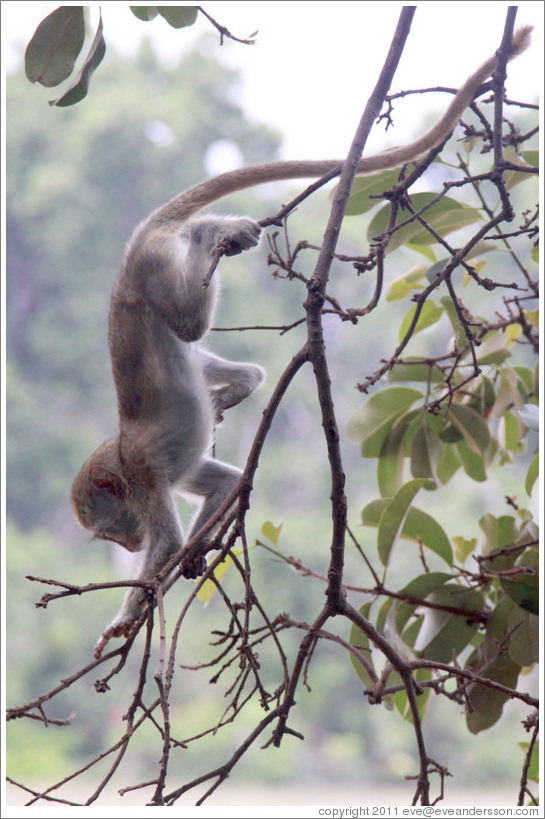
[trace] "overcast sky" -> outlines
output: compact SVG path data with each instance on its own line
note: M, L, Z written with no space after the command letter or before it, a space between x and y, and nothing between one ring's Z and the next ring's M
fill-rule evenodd
M332 1L208 2L203 7L238 37L246 37L258 29L256 45L248 46L228 41L216 50L217 56L242 70L241 103L252 118L270 123L285 135L283 154L286 158L338 157L345 155L365 103L375 83L388 49L402 4L395 2ZM419 2L408 42L391 90L439 85L456 86L495 50L501 39L508 2ZM166 59L173 59L211 25L200 15L192 29L173 30L161 17L145 24L133 17L126 3L102 2L106 41L127 54L135 50L142 36L150 35ZM516 25L527 23L535 25L533 47L509 67L509 97L532 101L539 94L543 71L543 2L520 2ZM12 63L14 42L28 42L38 22L58 5L28 2L2 2L4 50L7 69ZM376 129L368 145L373 152L404 141L421 132L420 119L424 113L443 109L446 101L444 95L434 94L424 98L414 97L397 107L395 136L385 137L382 129ZM40 100L52 90L30 89Z

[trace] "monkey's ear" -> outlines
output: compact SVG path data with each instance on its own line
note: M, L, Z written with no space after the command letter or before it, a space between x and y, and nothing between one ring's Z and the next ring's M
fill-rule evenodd
M95 465L89 469L89 479L95 488L105 490L110 494L120 499L125 498L125 487L122 478L116 473L103 466Z

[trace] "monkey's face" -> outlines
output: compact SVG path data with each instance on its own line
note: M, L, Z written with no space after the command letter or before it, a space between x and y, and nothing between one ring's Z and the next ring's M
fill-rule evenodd
M139 551L145 547L145 527L134 513L129 509L125 498L121 498L112 493L108 487L96 486L92 479L88 479L85 487L80 486L72 492L72 501L76 517L81 525L92 532L96 538L115 542L132 552Z
M72 503L76 517L81 525L92 532L96 538L115 542L132 552L139 551L146 547L146 527L132 508L129 488L121 473L115 454L115 442L109 442L100 448L83 466L72 487Z

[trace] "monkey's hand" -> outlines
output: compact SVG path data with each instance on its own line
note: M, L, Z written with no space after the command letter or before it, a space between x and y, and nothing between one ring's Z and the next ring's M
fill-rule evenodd
M229 256L237 255L257 245L261 234L261 228L259 224L248 217L234 217L223 223L222 228L217 237L218 245L221 249L224 255Z
M206 571L207 565L206 558L198 555L189 562L184 561L182 575L187 579L195 579L200 576Z

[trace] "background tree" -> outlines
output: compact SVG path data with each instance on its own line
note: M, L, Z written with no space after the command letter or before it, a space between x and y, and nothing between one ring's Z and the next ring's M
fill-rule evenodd
M246 753L253 771L285 774L285 757L254 753L255 739L286 745L308 774L331 762L320 734L342 733L341 771L361 779L360 758L376 760L368 776L391 773L387 732L374 729L372 745L366 745L364 728L393 724L393 713L361 706L362 682L368 701L392 706L414 723L401 729L394 744L414 752L407 774L419 773L414 799L430 802L429 775L436 772L442 785L448 762L431 760L425 747L440 744L429 695L436 695L437 728L450 708L466 707L468 728L475 734L498 723L506 698L515 699L530 731L526 756L509 769L514 781L523 801L532 775L536 734L535 697L519 684L519 674L536 660L537 530L520 494L532 492L536 471L531 433L537 396L533 360L537 348L534 191L536 156L526 151L532 128L524 108L501 144L501 101L476 107L463 146L402 172L364 180L349 201L348 210L360 218L343 222L343 253L331 271L324 260L332 233L310 222L310 207L327 221L327 201L304 203L283 229L270 231L270 279L256 275L256 258L224 262L225 296L217 325L243 326L251 303L251 356L268 368L271 400L255 440L257 398L234 413L219 434L218 449L236 460L250 451L247 474L254 484L251 513L243 518L248 497L242 494L236 527L225 538L225 563L195 588L201 594L187 608L188 584L178 584L165 600L169 625L183 612L181 649L170 631L166 655L141 653L140 643L115 650L121 660L96 688L116 705L99 707L89 696L96 664L74 682L66 670L86 664L93 635L102 627L104 593L80 594L80 585L105 575L104 552L98 545L74 562L69 551L81 543L66 505L69 484L84 457L114 426L105 337L108 294L124 240L139 218L172 195L172 167L180 174L179 189L206 176L206 150L228 134L248 164L273 158L278 138L261 127L249 127L236 105L226 105L231 77L212 60L194 52L171 74L162 71L146 46L133 63L106 62L92 82L101 104L73 108L60 131L48 111L29 111L14 77L9 100L9 399L10 542L17 589L22 573L53 576L78 587L78 599L55 603L65 613L39 641L42 647L23 666L23 651L47 625L42 611L23 642L23 628L12 635L11 655L18 703L9 715L34 717L14 725L12 763L19 779L37 763L16 750L44 733L36 720L70 722L74 710L85 729L64 728L40 776L60 780L64 753L88 760L104 751L111 735L111 759L130 754L132 774L119 785L156 777L151 796L155 804L170 804L202 781L217 786ZM205 708L194 708L188 727L188 702L200 704L203 672L225 690L213 718ZM27 624L36 589L29 584L19 600L11 599L13 622ZM220 334L213 346L229 356L248 346L247 334ZM377 465L376 490L343 431L350 415L349 435ZM235 209L265 218L271 206L240 195ZM188 781L182 784L170 773L169 755L182 754ZM141 662L157 676L132 696ZM36 700L38 676L42 693L64 678L57 695ZM359 409L353 383L360 378L360 390L373 392ZM112 715L129 702L128 722L114 725ZM511 733L509 716L500 723L514 745L525 732ZM334 202L336 226L344 208L342 186ZM369 213L368 240L362 243L361 214ZM343 471L351 478L347 521ZM320 412L331 464L324 461ZM408 191L427 172L424 192ZM342 405L333 409L329 375ZM493 274L484 278L485 260L494 259ZM308 737L299 746L285 732ZM199 670L175 672L178 662ZM321 338L326 333L328 377ZM161 766L149 773L163 746ZM420 724L429 706L425 739ZM328 567L327 608L322 602ZM315 758L305 765L308 742ZM66 213L74 215L67 236Z

